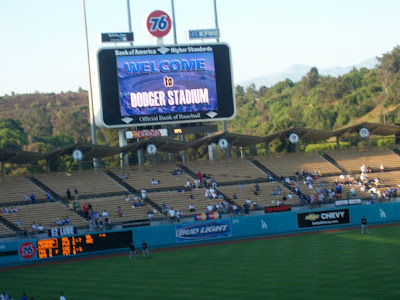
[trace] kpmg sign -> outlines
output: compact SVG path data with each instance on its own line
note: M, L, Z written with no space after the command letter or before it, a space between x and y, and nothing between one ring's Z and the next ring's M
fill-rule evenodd
M196 39L210 39L219 38L220 36L220 34L219 29L203 29L201 30L188 30L187 33L187 37L189 40Z
M221 221L217 222L210 222L198 224L186 225L180 225L176 226L176 241L178 242L199 241L218 238L225 238L231 236L231 229L229 221Z

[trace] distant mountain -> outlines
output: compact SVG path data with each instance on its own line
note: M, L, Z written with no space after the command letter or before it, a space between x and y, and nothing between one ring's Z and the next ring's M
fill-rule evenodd
M283 81L288 78L294 82L300 81L303 76L305 76L312 67L313 66L301 65L294 65L285 70L285 71L261 77L253 78L253 79L240 82L238 84L244 87L246 87L252 83L254 83L258 89L260 87L263 85L270 87L281 81ZM372 69L378 64L378 60L376 58L372 58L367 60L356 65L349 66L343 67L338 66L330 68L322 69L317 69L320 75L336 77L350 72L352 68L360 69L365 68Z

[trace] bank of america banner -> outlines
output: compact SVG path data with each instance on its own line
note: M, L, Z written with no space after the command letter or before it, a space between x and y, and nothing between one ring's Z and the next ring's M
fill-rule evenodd
M176 242L184 242L201 240L205 240L219 238L225 238L231 236L231 229L229 221L221 221L217 222L210 222L198 224L184 225L176 225Z

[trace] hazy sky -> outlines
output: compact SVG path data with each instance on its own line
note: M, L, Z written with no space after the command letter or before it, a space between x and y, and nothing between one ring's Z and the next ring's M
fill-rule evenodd
M218 22L221 34L221 41L230 44L232 51L232 60L235 83L245 80L282 71L294 64L304 64L321 68L352 65L389 51L400 43L400 0L282 0L278 1L262 0L217 0ZM78 87L88 88L88 82L82 6L82 0L0 0L0 21L1 35L0 58L0 94L39 92L77 91ZM98 37L99 32L128 32L127 0L86 0L87 19L90 51L94 51L99 46ZM207 29L215 27L213 0L175 0L175 11L178 43L189 43L186 38L186 29ZM132 24L135 37L135 45L154 45L153 39L146 34L144 27L144 19L151 12L158 9L164 10L172 17L171 0L130 0ZM173 44L173 31L163 40L167 44Z

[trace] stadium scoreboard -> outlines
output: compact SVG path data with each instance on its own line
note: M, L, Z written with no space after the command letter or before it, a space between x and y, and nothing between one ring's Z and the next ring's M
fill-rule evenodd
M97 50L93 75L93 102L96 125L100 127L113 128L122 128L153 125L218 121L232 119L236 112L231 65L230 47L226 44L218 43L214 44L176 45L165 45L145 47L103 48Z
M132 235L131 231L124 231L120 232L116 232L91 234L43 239L37 240L37 254L39 259L43 259L48 258L64 256L71 256L75 255L115 249L128 248L132 240Z

